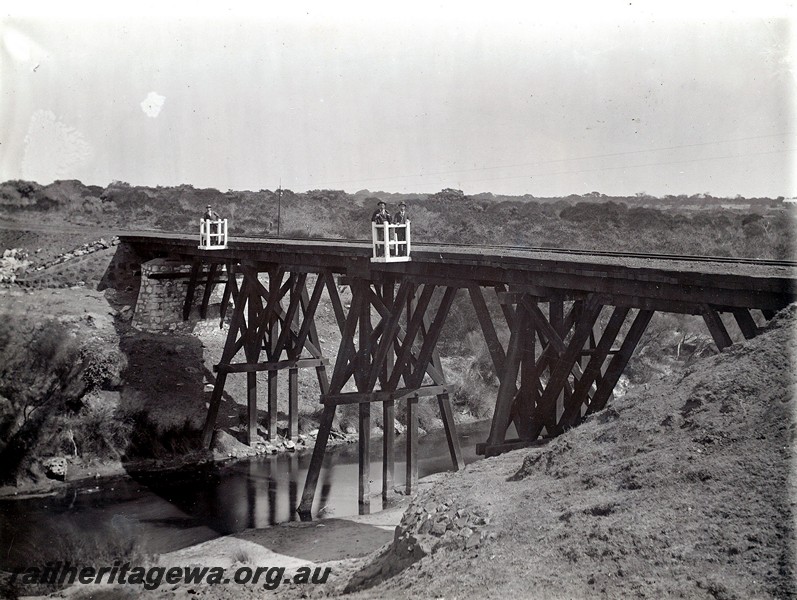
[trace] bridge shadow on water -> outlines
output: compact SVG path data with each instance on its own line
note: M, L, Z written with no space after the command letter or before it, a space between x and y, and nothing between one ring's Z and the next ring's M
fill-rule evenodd
M23 500L0 500L0 570L52 560L109 560L170 552L223 536L233 534L275 552L307 560L325 560L331 550L299 542L289 530L313 527L313 536L335 536L347 555L356 556L359 551L386 543L393 534L377 525L349 522L345 517L357 514L358 467L356 443L327 452L313 509L314 523L302 524L294 510L300 499L311 454L281 454L218 464L211 464L165 473L133 473L128 477L78 484L57 495ZM444 432L435 432L421 438L419 446L419 471L421 476L451 469ZM381 510L381 444L374 443L371 458L372 513ZM475 460L474 442L483 440L490 423L479 423L460 428L466 461ZM396 461L395 483L404 481L404 462ZM404 436L397 436L396 457L402 456ZM291 528L272 526L297 521ZM334 556L342 557L339 547Z

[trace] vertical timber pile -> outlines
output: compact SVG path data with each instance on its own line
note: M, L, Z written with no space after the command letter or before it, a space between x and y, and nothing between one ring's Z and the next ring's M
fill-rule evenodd
M277 372L288 369L289 377L288 437L293 440L298 434L298 368L315 368L321 393L328 390L327 361L322 354L314 319L324 286L337 296L331 272L322 270L316 273L312 293L308 293L308 271L298 268L294 270L274 264L242 264L237 267L243 275L240 291L235 276L229 277L225 298L233 297L234 306L230 327L219 364L214 367L217 375L202 438L204 447L210 446L227 377L229 373L247 373L247 441L251 445L257 437L257 372L268 372L268 438L274 440L277 434ZM234 362L242 349L244 356L244 362ZM261 273L266 274L267 284L261 282ZM260 357L265 350L266 360L261 362Z
M370 511L370 423L372 402L383 402L384 429L386 433L383 449L383 497L387 495L393 480L392 440L396 400L407 400L407 466L406 487L409 494L414 490L417 480L417 401L421 396L436 396L447 436L453 467L458 470L464 466L445 380L436 346L445 320L453 302L456 288L441 286L443 290L438 302L432 301L438 286L431 284L417 284L405 277L399 277L397 290L392 276L386 276L381 284L357 277L350 280L352 299L349 312L341 328L341 341L329 389L321 398L324 408L302 498L298 511L305 516L310 516L323 460L337 406L347 404L359 404L359 505L361 514Z

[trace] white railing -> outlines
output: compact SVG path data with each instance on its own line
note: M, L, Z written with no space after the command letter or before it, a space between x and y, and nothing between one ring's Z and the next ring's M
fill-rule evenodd
M225 249L227 246L227 219L210 220L206 219L200 219L200 243L199 248L208 250L219 249Z
M410 261L411 241L410 224L392 224L386 223L378 224L372 221L372 262L405 262Z

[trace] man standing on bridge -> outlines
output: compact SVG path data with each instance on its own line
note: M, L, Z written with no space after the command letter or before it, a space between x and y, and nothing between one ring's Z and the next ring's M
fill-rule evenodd
M389 213L386 209L386 202L379 200L377 209L372 216L372 222L379 226L383 225L384 223L391 224L391 218ZM384 256L384 236L382 227L377 227L376 232L376 237L375 241L378 242L376 250L376 256Z
M220 216L216 212L212 210L211 204L208 204L205 212L203 216L203 220L215 221L219 220Z
M207 204L205 214L204 212L202 219L207 222L207 232L209 236L215 236L219 234L219 226L218 222L221 218L212 208L210 204ZM213 237L210 237L210 242L213 243Z
M378 203L378 207L376 211L372 214L372 221L380 225L384 223L391 223L391 218L389 214L386 209L386 203L381 200Z
M408 225L410 221L406 211L406 204L402 201L399 205L399 212L395 213L392 219L392 224L401 225ZM405 242L407 238L406 233L408 228L404 227L400 227L395 230L396 241L401 242ZM397 256L402 256L406 255L406 245L398 245L394 253Z

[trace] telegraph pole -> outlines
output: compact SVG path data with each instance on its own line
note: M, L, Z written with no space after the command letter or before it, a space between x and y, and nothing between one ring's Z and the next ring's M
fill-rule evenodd
M277 236L279 239L280 235L280 230L281 208L281 179L280 181L278 193L278 207L277 230Z

